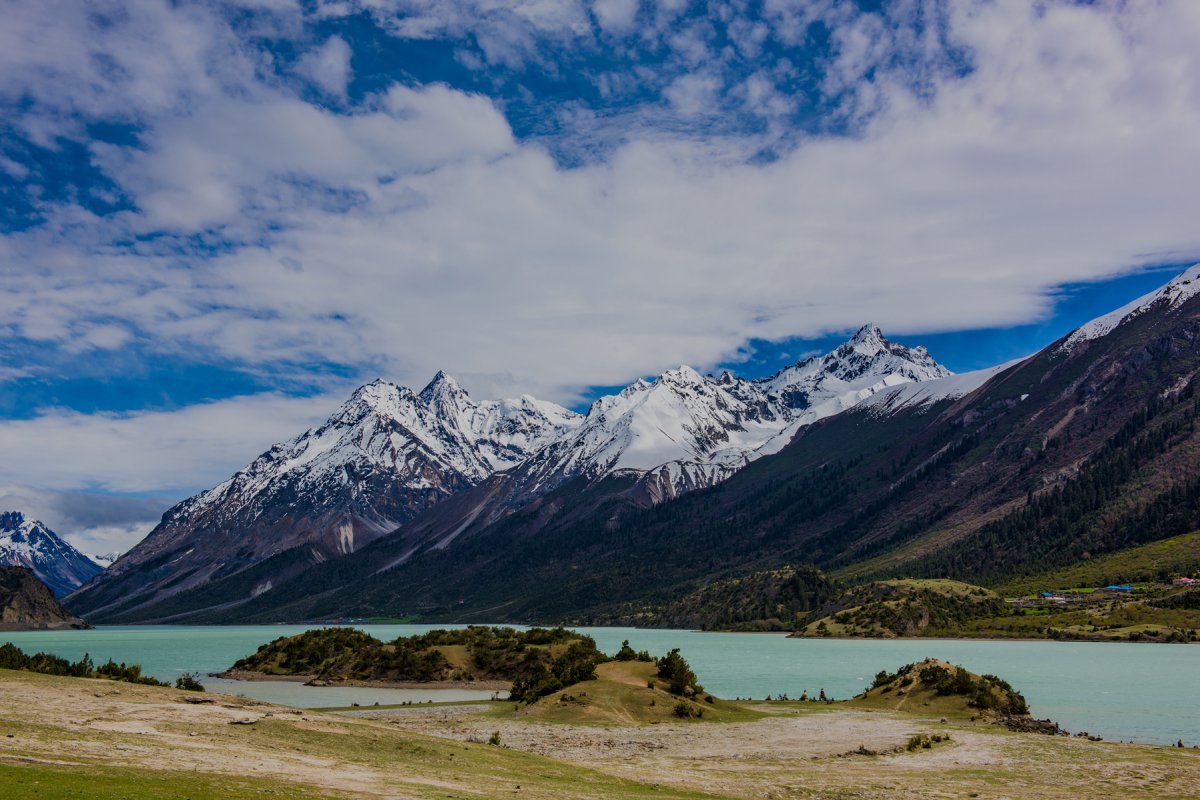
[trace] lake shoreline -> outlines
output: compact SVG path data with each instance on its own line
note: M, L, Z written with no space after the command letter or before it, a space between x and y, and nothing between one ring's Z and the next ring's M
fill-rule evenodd
M248 670L229 669L224 671L208 673L209 677L227 680L250 682L279 682L298 683L318 688L349 687L364 688L419 690L453 690L510 691L512 686L511 682L495 680L461 681L429 681L425 682L347 679L325 679L315 675L279 675Z
M627 638L632 648L660 655L678 646L710 692L719 697L814 696L823 687L831 697L850 697L862 691L876 674L933 656L979 673L998 674L1023 693L1037 716L1050 717L1071 730L1086 730L1111 740L1200 743L1200 713L1177 700L1194 694L1198 649L1131 646L1118 642L1101 645L1051 640L932 639L928 637L852 641L848 638L821 641L772 636L729 637L679 629L591 627L578 630L595 638L601 650L614 654ZM273 639L305 631L305 626L106 626L86 631L37 631L0 634L0 642L8 640L30 653L42 651L75 661L87 654L98 664L110 659L143 665L143 673L171 683L186 670L205 675L220 673ZM349 706L450 700L488 700L493 691L474 684L430 691L429 684L403 689L347 686L307 687L301 681L270 675L254 682L207 678L225 684L208 688L301 707ZM355 626L383 640L426 633L433 625L380 624ZM1154 681L1130 681L1130 676L1154 676Z

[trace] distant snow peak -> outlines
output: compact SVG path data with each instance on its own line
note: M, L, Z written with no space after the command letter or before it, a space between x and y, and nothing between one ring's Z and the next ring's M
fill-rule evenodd
M862 326L851 338L846 344L857 349L861 348L872 352L885 349L888 344L879 326L874 323L869 323Z
M88 558L101 567L106 568L116 561L122 555L118 552L114 551L109 553L97 554L89 553L84 555Z
M19 511L0 512L0 565L27 567L59 597L64 596L100 571L100 567L94 563L39 521L27 518L25 514Z
M225 482L182 503L168 512L169 528L183 533L200 527L250 529L259 524L291 525L290 519L325 520L313 529L299 523L300 535L313 538L332 550L347 547L346 526L354 519L355 547L391 530L442 497L453 494L519 462L578 423L583 418L559 406L528 397L475 403L450 375L440 371L420 393L379 378L358 388L325 422L287 442L280 442Z
M432 408L447 403L456 403L462 399L467 397L467 393L461 387L456 380L443 371L439 370L430 382L419 392L419 398Z
M1097 339L1107 335L1118 326L1155 308L1162 307L1173 309L1181 305L1190 298L1200 292L1200 264L1196 264L1173 278L1162 287L1145 295L1114 311L1094 319L1075 330L1063 343L1061 350L1070 352L1078 342Z
M889 342L875 324L868 324L826 356L807 359L766 378L748 382L725 370L719 377L703 376L687 365L668 370L653 381L637 380L616 394L595 400L579 428L531 458L525 469L533 484L545 492L578 474L598 479L611 474L638 475L651 498L664 498L724 480L752 460L782 448L798 428L855 405L886 387L947 377L952 373L932 359L924 348L909 348Z

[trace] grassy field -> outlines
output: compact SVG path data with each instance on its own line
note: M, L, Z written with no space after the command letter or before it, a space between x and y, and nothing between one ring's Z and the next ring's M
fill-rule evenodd
M997 588L999 592L1011 596L1017 596L1048 589L1057 590L1099 586L1155 580L1160 573L1175 575L1200 572L1200 532L1191 533L1104 555L1065 568L1011 581Z
M654 668L644 663L605 664L598 680L570 687L570 694L592 698L583 706L548 698L514 712L510 703L497 703L485 717L449 706L414 708L392 718L364 719L275 706L243 698L193 695L171 689L0 671L0 796L14 800L57 798L193 798L411 798L415 800L517 797L545 799L744 798L834 799L963 797L1077 800L1198 796L1200 751L1114 744L1013 733L967 719L915 692L905 713L865 704L715 702L700 720L661 719L647 701L662 690L645 686ZM918 735L941 736L935 747L910 750L904 745ZM482 743L491 731L502 732L502 746Z
M141 769L31 763L15 764L0 761L0 784L5 798L38 798L48 800L63 798L87 798L91 800L223 800L227 798L262 798L306 800L310 798L350 798L350 794L329 792L306 786L289 785L278 781L247 778L229 778L183 771L167 771L151 772Z
M217 696L201 698L215 702L195 704L175 690L0 670L0 763L4 798L186 798L325 797L483 798L511 795L536 798L699 798L711 796L699 791L666 789L606 775L575 765L501 747L452 741L395 730L377 722L285 709L238 698Z

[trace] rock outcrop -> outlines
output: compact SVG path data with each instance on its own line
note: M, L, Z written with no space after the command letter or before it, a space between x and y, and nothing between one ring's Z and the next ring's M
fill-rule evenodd
M68 613L61 605L47 586L37 578L29 567L0 567L0 631L59 629L85 629L90 627L85 621Z

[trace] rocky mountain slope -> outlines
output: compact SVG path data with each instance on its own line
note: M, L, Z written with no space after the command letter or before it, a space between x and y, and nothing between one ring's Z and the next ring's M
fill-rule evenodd
M606 498L616 486L634 503L645 506L720 482L759 457L782 448L797 428L842 409L886 388L950 375L923 350L889 343L876 326L866 326L828 355L809 359L761 381L704 376L685 366L665 373L653 382L638 380L618 394L597 400L584 417L532 398L477 403L442 372L419 394L380 380L363 387L325 424L273 448L226 482L171 509L149 537L71 599L72 607L90 614L125 614L177 594L225 580L242 602L304 572L314 564L345 556L402 526L411 533L405 540L444 549L460 536L526 508L574 502L565 498L581 493ZM415 549L402 544L382 566L401 564ZM580 497L579 509L591 507Z
M87 623L65 611L47 585L38 579L30 568L15 566L0 566L0 631L56 629L69 628L80 629L89 627Z
M0 566L27 567L59 597L63 597L100 572L102 568L63 540L40 521L29 519L20 511L0 512Z
M459 514L438 518L470 495L466 494L350 559L312 570L294 585L282 586L237 608L243 620L301 619L337 613L413 613L431 617L587 621L589 612L608 618L625 603L669 601L713 580L810 560L850 581L906 576L949 577L988 586L1200 528L1200 441L1196 377L1200 370L1200 266L1118 314L1115 324L1090 325L1020 362L992 371L879 391L868 401L799 429L792 442L772 456L760 458L719 484L653 506L629 497L639 478L613 473L598 482L576 478L514 512L489 520ZM439 548L441 532L462 529L451 543ZM524 466L503 476L511 482Z

